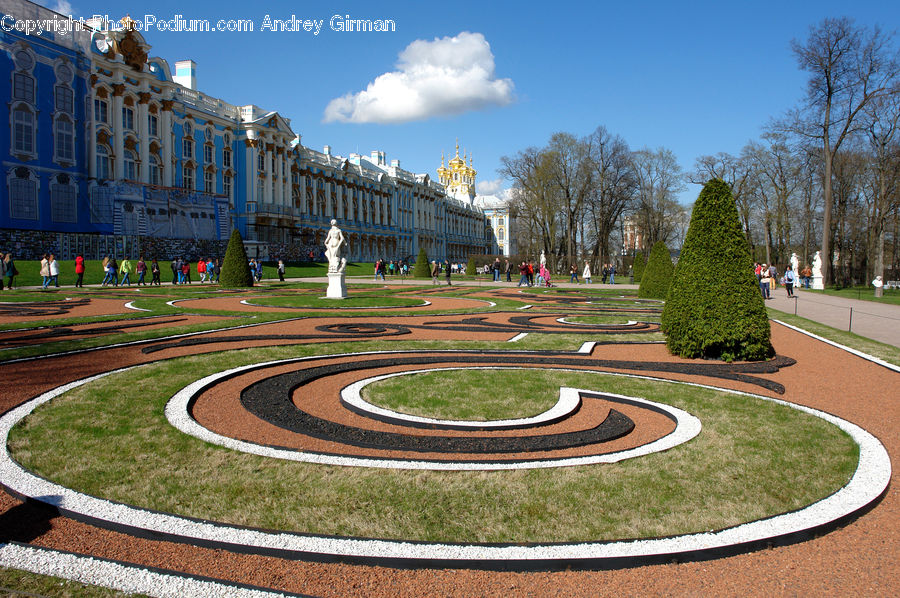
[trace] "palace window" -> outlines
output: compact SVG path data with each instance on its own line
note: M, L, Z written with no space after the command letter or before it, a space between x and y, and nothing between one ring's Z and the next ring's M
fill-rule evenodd
M265 153L261 148L258 153L258 169L261 173L265 171Z
M108 105L107 101L100 99L94 99L94 120L97 122L108 123Z
M230 198L232 189L232 177L228 175L223 175L223 193Z
M256 202L264 202L264 179L258 177L256 188Z
M51 220L55 222L63 222L72 223L77 222L77 214L76 205L77 189L70 181L69 176L64 174L58 176L55 183L50 185L50 196Z
M211 165L214 161L213 157L214 147L208 144L204 146L204 162Z
M223 151L223 168L231 168L232 164L232 153L231 149L226 147Z
M68 116L63 115L56 119L56 160L64 162L74 162L74 150L75 142L74 125Z
M98 179L103 180L109 179L111 170L110 158L108 149L105 145L97 144L96 149L96 174Z
M158 137L158 117L155 115L149 115L149 135L154 137Z
M25 73L18 72L13 74L13 99L28 102L34 104L35 92L34 78Z
M9 181L10 214L11 218L18 219L22 219L37 220L38 216L37 203L37 182L33 180L31 172L25 168L17 168L14 176Z
M193 159L194 149L193 140L185 138L183 140L182 155L183 159Z
M34 114L31 109L25 106L20 106L14 110L13 117L13 151L18 153L33 154L35 151L35 133Z
M127 180L138 180L139 174L139 166L136 162L136 156L134 152L130 150L124 150L124 178Z
M191 123L188 121L186 121L183 126L183 135L186 136L192 136L193 130Z
M189 190L193 190L194 188L195 175L194 168L185 164L182 168L182 188Z
M122 125L124 129L130 130L134 130L134 111L131 107L123 106L122 111Z
M74 110L74 95L72 89L64 85L57 85L55 89L55 98L56 110L68 114L73 114Z
M160 163L159 159L156 155L152 154L149 157L149 180L150 184L155 185L160 185L161 176L160 167Z
M204 187L206 192L211 194L215 192L215 173L211 171L206 171L204 174Z

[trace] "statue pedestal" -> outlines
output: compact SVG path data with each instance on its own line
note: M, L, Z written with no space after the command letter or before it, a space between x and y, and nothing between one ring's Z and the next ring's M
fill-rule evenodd
M811 289L824 290L823 278L821 275L815 276L815 274L812 278L812 282Z
M345 276L343 272L337 272L335 273L328 273L329 284L327 289L326 298L341 299L347 298L347 293L345 281Z

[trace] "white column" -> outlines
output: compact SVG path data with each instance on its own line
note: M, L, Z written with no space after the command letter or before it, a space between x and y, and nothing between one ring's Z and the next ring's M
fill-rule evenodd
M149 94L145 95L139 101L138 108L138 118L139 122L138 126L139 146L139 155L141 164L140 169L140 181L146 184L150 182L149 175L150 168L149 157L149 145L150 141L149 136L148 109Z
M262 150L264 153L265 159L264 161L266 177L264 188L265 199L263 200L267 203L273 202L273 194L274 174L272 166L272 152L266 147L261 145Z
M113 105L112 124L114 131L113 153L115 154L114 167L114 179L119 180L123 178L124 174L124 141L122 117L123 100L122 96L114 93L113 98Z
M251 143L245 141L245 169L246 173L245 190L246 202L259 200L255 197L256 183L258 177L257 172L255 158L256 160L256 153L255 149Z
M97 130L94 109L95 94L92 88L88 98L89 104L88 108L90 121L88 156L88 170L90 178L96 178L97 174L96 170L97 156L96 152L97 138Z
M174 186L173 181L172 154L172 143L171 110L164 107L161 111L160 116L160 125L161 129L159 133L162 140L162 153L161 157L162 161L162 185L170 187Z

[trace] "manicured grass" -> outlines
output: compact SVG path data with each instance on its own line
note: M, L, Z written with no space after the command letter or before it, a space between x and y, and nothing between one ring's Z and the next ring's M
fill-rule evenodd
M865 286L851 287L840 289L827 288L823 290L803 289L803 292L817 293L842 297L848 299L856 299L896 305L900 305L900 289L883 289L883 296L879 298L874 296L874 287L870 286Z
M684 408L701 419L704 431L694 440L669 451L613 465L504 472L437 472L346 468L277 461L229 451L180 434L164 420L163 407L173 393L203 373L281 357L382 348L428 348L428 344L380 342L267 348L178 358L110 376L62 396L35 413L14 430L9 444L17 460L42 475L86 493L149 508L237 524L318 533L437 541L518 542L573 541L657 536L715 529L799 508L833 492L848 481L857 461L856 446L837 428L803 413L763 401L689 386L587 373L554 372L551 382L541 373L516 370L482 383L460 386L458 400L479 403L506 385L527 380L525 388L553 396L561 385L639 396ZM412 374L409 384L421 386Z
M550 371L537 371L520 377L505 370L488 370L468 369L452 371L433 372L389 378L370 384L363 389L362 397L370 403L403 413L439 419L477 421L524 418L535 416L549 409L557 402L559 395L554 389L554 374ZM480 393L479 400L461 400L460 389L471 387L490 390Z
M411 297L385 296L359 296L351 295L346 298L338 300L311 296L296 295L294 296L252 297L247 300L250 304L274 307L298 308L343 309L389 307L417 307L425 305L425 301L420 298Z
M0 568L0 594L14 598L38 598L42 597L67 598L121 598L126 597L139 598L145 595L127 594L114 590L49 576L39 575L14 569Z

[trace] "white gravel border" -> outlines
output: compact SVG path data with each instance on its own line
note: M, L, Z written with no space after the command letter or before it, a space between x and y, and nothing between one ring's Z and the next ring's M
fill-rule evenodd
M798 327L794 326L782 321L773 319L772 321L793 330L830 345L887 368L893 371L900 373L900 367L868 354L830 340Z
M125 565L112 561L68 553L51 549L14 544L0 543L0 566L13 568L108 588L131 594L140 594L163 598L183 598L187 596L194 598L272 598L287 596L281 593L242 587L214 581L164 573L140 567Z
M508 340L507 342L516 342L528 336L529 333L525 332L516 335Z
M125 308L132 310L147 312L149 312L153 310L142 308L140 308L133 305L133 302L129 302L124 305Z
M891 467L887 451L876 438L855 424L821 411L764 396L697 384L690 385L774 402L821 418L847 432L859 446L859 465L848 484L834 494L803 509L717 531L643 540L562 544L502 545L452 544L318 536L241 528L146 510L89 496L66 488L30 473L13 461L7 450L8 430L36 407L73 388L113 373L109 372L59 387L8 412L0 420L0 481L15 493L44 501L68 513L75 513L88 520L98 520L109 525L136 528L188 541L200 541L239 546L249 550L269 550L374 559L416 559L481 562L488 561L566 561L615 559L663 556L667 558L683 553L721 549L746 543L761 542L827 525L867 507L881 496L890 481ZM179 405L186 406L184 399L212 381L207 376L181 391ZM260 364L229 370L233 373L269 364ZM174 398L165 409L169 417ZM634 378L649 378L645 376L625 375ZM186 413L183 406L175 411Z
M340 395L344 402L371 416L380 416L411 423L460 428L468 428L485 430L492 429L505 429L538 426L561 418L573 413L581 404L580 393L575 389L561 386L559 400L548 410L533 417L501 420L475 421L434 419L402 413L377 406L364 400L361 395L362 389L369 384L394 377L431 372L470 369L461 367L448 367L446 368L431 368L399 372L372 377L357 381L343 388ZM477 369L496 370L518 370L522 368L514 367L487 367Z
M556 318L556 322L567 325L576 326L602 327L605 326L634 326L639 323L633 320L629 320L624 324L592 324L580 322L576 322L568 321L566 317ZM590 313L585 315L591 315Z
M321 309L336 309L360 311L374 309L414 309L428 306L432 304L430 301L424 300L420 305L404 306L378 306L356 307L330 307L326 308L304 307L294 307L276 306L252 303L245 299L238 303L252 307L261 307L271 309L301 310L306 309L314 310ZM320 299L329 299L329 297L317 297Z

